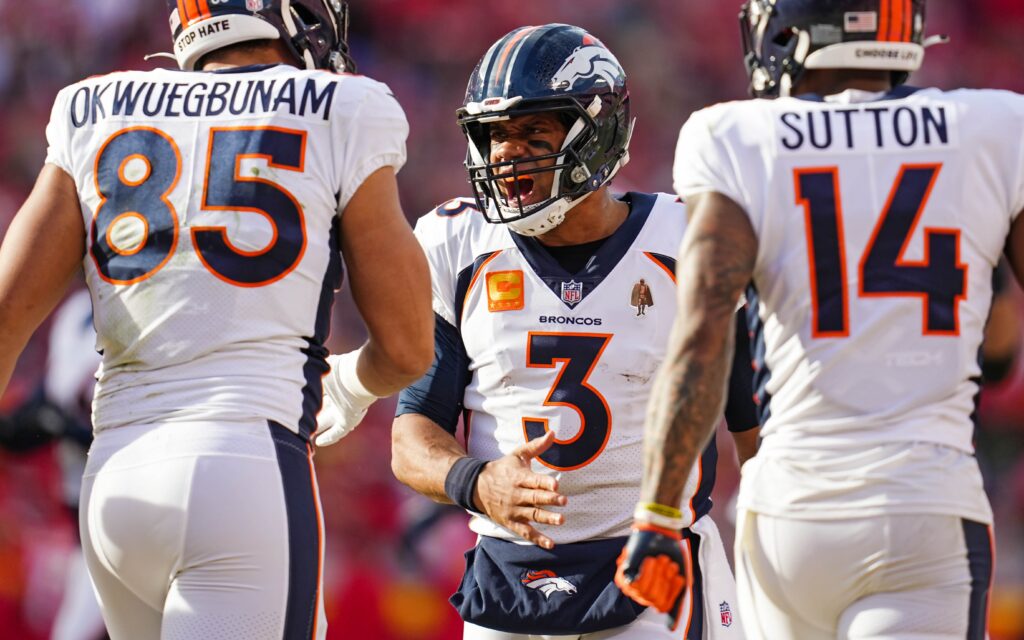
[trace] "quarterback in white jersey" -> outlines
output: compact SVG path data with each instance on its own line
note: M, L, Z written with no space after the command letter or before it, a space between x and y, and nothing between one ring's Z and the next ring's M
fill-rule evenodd
M329 378L345 392L340 402L354 414L419 377L430 362L432 327L425 260L400 209L394 175L404 162L407 127L403 112L384 84L353 74L346 39L347 8L325 0L170 1L175 56L183 71L119 72L87 79L59 92L47 131L49 154L36 188L16 218L0 252L0 332L4 336L3 385L26 338L53 306L75 270L83 267L92 300L98 348L103 355L92 409L95 434L83 480L80 523L83 547L111 638L323 638L322 529L310 439L316 431L333 293L340 283L342 255L371 338L365 348L347 356Z
M985 638L987 593L992 574L991 513L971 441L980 383L980 349L992 299L993 271L1005 248L1019 279L1024 270L1018 214L1024 207L1024 157L1021 152L1024 99L1008 92L918 90L900 84L923 58L924 0L816 3L804 0L751 1L742 13L754 94L768 98L717 105L694 114L681 130L674 174L677 191L693 203L690 234L681 251L681 279L700 263L718 265L718 280L683 291L681 313L696 307L707 324L679 328L675 375L700 386L726 358L726 335L708 328L724 312L702 312L733 301L748 284L763 442L756 457L743 468L736 564L743 612L750 637L811 639L884 637ZM666 394L652 419L652 459L685 460L693 456L682 443L708 427L706 400ZM655 472L649 490L665 493L681 481ZM672 403L690 416L680 420Z
M708 515L717 454L712 444L692 472L682 498L660 524L675 553L693 557L696 577L690 588L667 603L671 617L633 604L614 585L615 560L629 531L640 480L643 411L673 323L675 279L673 253L685 230L685 209L674 196L633 193L613 197L607 184L626 160L631 125L624 73L610 51L584 30L560 23L517 29L494 43L473 73L459 118L469 141L469 173L477 198L452 200L420 219L415 230L431 264L436 331L435 364L425 377L401 393L393 435L393 467L398 478L426 496L467 508L480 541L467 555L467 568L461 587L451 600L465 621L465 637L474 640L507 640L537 638L742 638L735 612L734 584L717 529ZM757 440L748 366L729 423L748 440ZM456 439L460 417L464 426L462 443Z

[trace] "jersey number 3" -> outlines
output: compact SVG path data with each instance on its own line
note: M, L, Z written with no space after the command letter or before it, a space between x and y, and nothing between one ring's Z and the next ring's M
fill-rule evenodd
M555 470L566 471L580 468L593 462L605 448L611 431L612 417L607 402L600 392L588 384L588 379L594 367L612 338L611 334L529 332L526 359L529 368L554 368L559 362L563 365L544 402L544 406L559 406L571 408L579 415L580 426L576 436L566 440L557 440L539 459L543 464ZM526 439L531 440L542 436L550 429L546 418L523 417L523 428Z
M216 277L237 287L256 287L267 285L287 275L300 262L306 242L302 209L293 195L280 185L265 179L240 174L240 161L246 158L263 158L271 169L302 172L306 139L305 131L266 127L211 128L201 206L202 211L218 210L256 213L265 217L274 232L268 246L254 252L232 246L224 226L191 227L192 245L202 264ZM182 173L181 155L175 142L164 132L147 126L125 129L111 136L98 152L95 167L96 188L101 200L92 220L90 253L102 278L112 284L129 285L151 277L169 261L178 244L179 224L177 214L168 197L177 185Z
M966 298L967 266L960 261L960 230L954 229L924 228L924 260L910 262L904 255L941 169L939 164L903 165L890 193L887 204L873 231L859 264L859 297L911 296L920 298L923 306L922 331L924 335L959 335L959 302ZM796 169L795 182L797 204L804 207L811 283L812 313L812 336L818 339L849 336L849 316L845 248L838 168Z

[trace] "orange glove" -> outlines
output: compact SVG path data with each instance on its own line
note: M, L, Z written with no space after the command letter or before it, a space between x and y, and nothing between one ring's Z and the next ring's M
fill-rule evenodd
M683 552L680 532L646 523L635 523L630 536L618 559L615 583L627 596L642 605L652 607L660 612L669 614L669 628L674 631L678 625L686 586L692 583L692 571L689 554Z

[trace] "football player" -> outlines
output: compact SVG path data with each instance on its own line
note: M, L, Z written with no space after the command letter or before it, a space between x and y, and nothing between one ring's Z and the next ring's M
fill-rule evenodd
M58 93L47 130L49 152L35 188L13 221L0 253L0 387L5 385L26 339L59 299L75 270L85 268L102 358L92 409L95 434L83 480L80 525L83 548L112 639L323 638L326 632L322 602L322 526L311 449L327 366L324 341L344 255L354 297L370 331L369 343L339 361L329 377L350 406L363 407L419 378L431 362L433 328L427 264L400 207L394 173L404 164L407 124L402 110L384 85L354 74L346 43L347 8L335 0L185 0L169 3L175 57L182 71L119 72L83 80Z
M609 183L627 161L631 126L626 75L613 54L595 37L574 25L552 24L515 29L491 46L473 72L458 120L468 140L468 173L475 197L453 199L420 219L415 230L431 265L436 331L434 364L428 375L402 393L393 430L393 469L398 479L429 498L467 508L480 543L469 552L462 586L452 600L465 622L465 639L506 640L548 637L643 639L664 638L741 638L732 577L717 529L708 514L717 454L713 443L703 454L678 500L653 516L649 526L672 538L675 552L693 558L694 577L688 588L673 595L671 617L633 604L613 585L614 564L628 533L640 480L643 412L675 313L672 305L652 306L639 316L631 298L638 282L646 287L647 304L675 288L675 251L685 228L684 208L673 195L640 193L612 194ZM739 431L754 426L749 365L729 424ZM756 429L738 434L749 455L756 443ZM455 438L461 416L464 439Z
M690 204L690 230L680 250L679 313L668 360L648 420L643 501L673 505L714 423L733 347L727 324L737 299L747 290L758 358L757 382L763 441L757 456L743 468L736 552L737 579L746 630L751 638L815 640L841 638L985 638L988 591L993 571L992 516L971 441L980 377L979 351L993 293L992 272L1004 250L1019 281L1024 274L1024 163L1024 98L1004 91L917 89L903 83L921 65L927 45L944 39L924 39L924 0L749 0L741 13L750 86L757 99L714 106L693 114L680 135L674 172L676 189ZM648 573L644 564L662 554L636 534L634 553L624 559L624 573L637 579L628 590L641 598L671 583Z

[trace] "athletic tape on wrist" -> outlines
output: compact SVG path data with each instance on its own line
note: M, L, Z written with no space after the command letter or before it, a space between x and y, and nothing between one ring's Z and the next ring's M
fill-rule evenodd
M686 527L682 512L679 509L655 503L639 503L634 512L634 520L642 522L646 522L664 528L674 530L680 530Z
M457 505L464 509L476 512L481 511L474 505L473 496L479 476L487 462L482 460L466 456L459 459L453 464L446 477L444 486L446 495Z
M358 376L357 365L361 349L359 349L339 356L335 369L338 383L348 394L350 398L368 406L378 399L378 396L369 391Z

